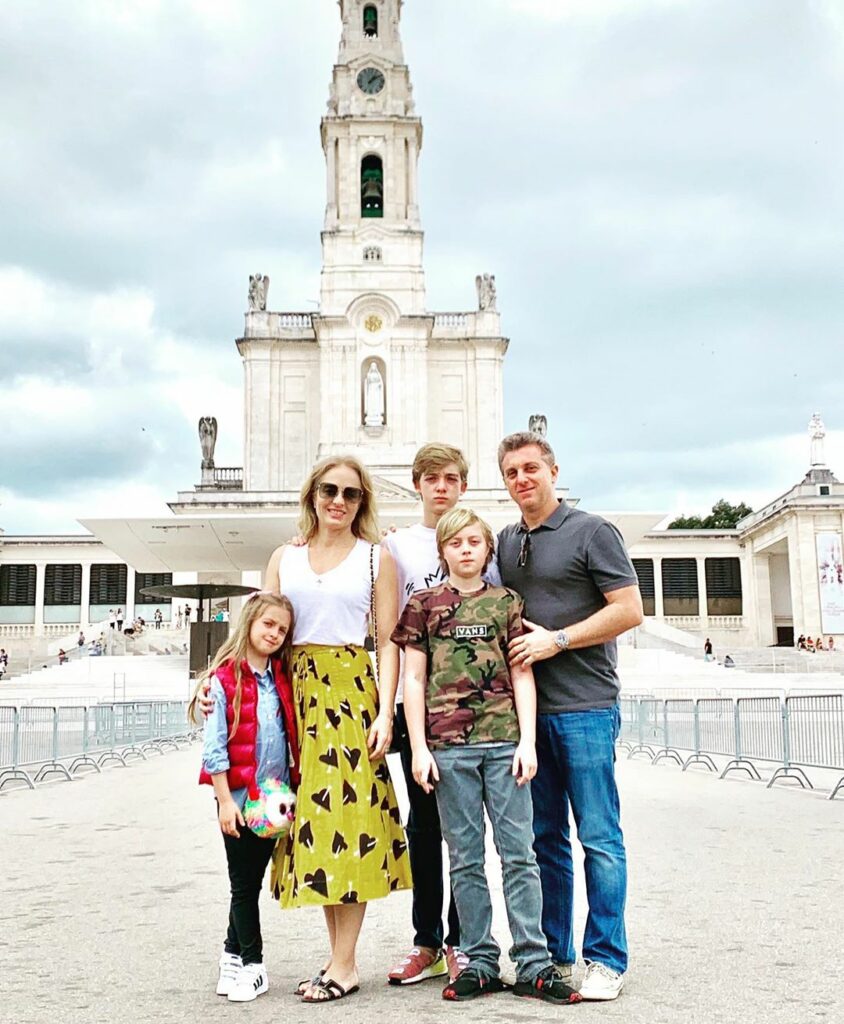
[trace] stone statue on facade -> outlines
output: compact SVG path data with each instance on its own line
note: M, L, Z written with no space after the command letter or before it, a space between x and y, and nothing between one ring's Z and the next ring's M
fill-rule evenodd
M264 275L260 274L250 275L249 281L248 300L248 307L249 311L266 311L267 307L267 299L270 280L269 275Z
M385 420L385 399L383 378L376 362L373 359L370 363L364 384L364 425L368 427L383 427Z
M808 428L810 439L810 467L822 467L826 465L824 454L824 441L826 433L824 424L819 414L814 413L809 423Z
M214 454L218 431L218 427L216 417L200 417L198 427L199 437L202 454L202 460L201 467L203 470L214 469Z
M547 438L547 417L543 414L534 414L529 417L529 423L528 428L529 432L534 433L543 438Z
M496 311L496 306L497 294L494 275L486 274L476 276L476 286L478 297L479 311Z

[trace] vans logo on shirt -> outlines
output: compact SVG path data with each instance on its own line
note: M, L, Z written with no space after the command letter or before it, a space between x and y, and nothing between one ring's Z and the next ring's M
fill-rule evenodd
M466 626L458 626L454 627L454 637L457 639L489 639L492 635L492 631L490 626L486 625L470 625Z

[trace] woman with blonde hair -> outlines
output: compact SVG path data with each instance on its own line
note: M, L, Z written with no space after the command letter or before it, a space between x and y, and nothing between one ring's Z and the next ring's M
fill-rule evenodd
M398 651L389 639L397 619L397 582L393 557L380 546L373 486L368 472L357 459L342 456L318 462L302 487L300 527L304 545L284 545L274 552L266 568L265 588L283 590L295 608L292 672L301 755L301 782L294 825L286 843L278 846L272 887L282 907L323 906L331 952L323 969L300 985L297 993L308 1003L336 1000L359 990L355 948L368 901L412 885L400 816L385 757L391 738L394 699L398 672ZM369 628L375 633L378 681L364 644Z

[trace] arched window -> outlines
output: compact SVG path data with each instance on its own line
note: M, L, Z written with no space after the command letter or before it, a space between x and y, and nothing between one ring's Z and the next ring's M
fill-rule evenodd
M361 166L361 216L365 218L383 218L383 167L381 159L374 155L369 155L363 158Z
M370 4L364 7L363 14L363 29L365 37L370 38L376 38L378 35L378 12L375 6Z

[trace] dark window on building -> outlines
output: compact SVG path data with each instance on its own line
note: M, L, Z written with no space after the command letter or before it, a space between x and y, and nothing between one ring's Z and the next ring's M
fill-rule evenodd
M830 496L830 489L829 485L819 485L819 496Z
M118 564L91 564L89 605L114 605L121 607L126 604L127 588L127 566Z
M369 155L363 158L361 166L361 217L366 218L383 218L383 179L383 165L381 159L374 155Z
M697 566L695 558L664 558L662 562L662 583L664 612L665 616L697 616L699 612Z
M172 573L140 573L136 573L135 600L135 605L171 604L173 599L156 597L151 595L147 595L140 593L144 588L151 587L168 586L172 584Z
M35 606L36 578L36 565L12 565L8 564L0 566L0 606Z
M705 558L705 566L707 597L707 610L709 615L743 615L740 561L737 557Z
M374 38L378 36L378 13L376 7L372 5L367 5L363 11L363 25L364 35L369 38Z
M649 616L655 615L655 586L654 565L652 559L634 559L633 563L638 579L639 587L642 598L644 615Z
M45 583L44 606L68 606L81 605L81 596L82 569L81 565L54 564L47 564L45 574Z

